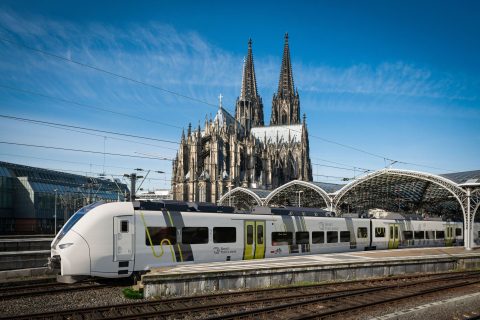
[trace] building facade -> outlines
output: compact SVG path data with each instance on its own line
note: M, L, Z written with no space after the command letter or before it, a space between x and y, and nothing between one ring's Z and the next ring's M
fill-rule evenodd
M4 162L0 162L0 234L18 234L53 233L55 221L55 211L57 215L57 231L69 219L72 214L82 207L90 203L102 200L107 202L116 201L123 201L129 191L126 185L120 182L107 180L103 178L96 178L33 167Z
M174 200L206 202L217 202L223 194L232 188L238 187L255 188L270 190L292 180L312 181L312 171L309 153L309 141L305 115L300 119L300 101L298 92L294 86L288 39L286 33L278 89L273 98L270 126L264 126L263 102L258 92L254 66L251 39L248 43L248 50L243 69L242 82L240 94L236 101L234 117L224 109L220 98L219 108L214 119L205 119L203 130L198 126L195 130L189 125L187 133L182 133L179 150L173 162L172 175L172 191Z

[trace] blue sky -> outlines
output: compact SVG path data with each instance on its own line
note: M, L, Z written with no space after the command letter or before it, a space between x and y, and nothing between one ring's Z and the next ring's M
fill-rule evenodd
M397 164L393 167L438 173L480 169L480 3L476 1L341 1L255 2L121 1L115 3L86 1L1 1L0 6L0 86L0 114L178 141L183 127L204 122L205 116L216 113L217 95L224 95L224 106L232 112L240 89L243 57L246 53L248 38L252 38L258 85L264 103L266 123L270 120L271 98L277 86L285 31L289 33L295 83L300 93L301 111L306 113L309 130L314 180L333 182L359 174L353 167L380 169L387 163L382 157L421 165ZM175 154L176 144L122 137L125 141L104 133L87 134L0 118L0 141L172 158ZM122 174L137 168L161 170L167 174L151 174L145 188L163 188L169 185L171 164L167 161L87 154L0 144L0 160L42 167L91 173ZM22 48L6 40L49 52L207 102L212 105L200 103ZM358 148L380 156L374 156L327 142L323 138ZM101 111L97 108L133 115L129 117ZM330 168L340 163L350 170ZM20 91L38 92L41 96Z

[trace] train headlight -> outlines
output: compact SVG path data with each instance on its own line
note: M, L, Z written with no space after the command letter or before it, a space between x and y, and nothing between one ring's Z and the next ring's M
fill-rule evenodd
M73 243L66 243L64 244L60 244L59 247L61 249L65 249L73 245Z

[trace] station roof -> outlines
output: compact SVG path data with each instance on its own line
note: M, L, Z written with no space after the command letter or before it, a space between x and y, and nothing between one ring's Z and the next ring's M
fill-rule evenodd
M480 182L480 170L437 175L423 172L395 169L383 169L363 176L344 185L320 182L292 181L273 190L268 190L249 188L236 188L224 195L220 201L226 201L230 195L236 194L237 200L240 200L239 193L243 193L244 201L251 197L250 203L257 206L260 201L261 205L275 207L295 206L310 207L330 208L338 214L351 212L364 213L371 209L382 209L387 211L428 216L441 216L446 219L453 219L458 220L463 218L463 204L465 200L465 190L461 188L460 184L466 182ZM475 194L480 204L480 191Z
M480 170L472 170L474 171L469 171L453 173L439 175L453 181L454 182L458 184L461 184L467 182L475 182L480 183Z
M254 193L261 199L265 199L272 191L272 190L261 189L255 188L245 188L245 189L250 191Z
M337 212L366 212L370 209L380 208L392 212L421 213L427 215L446 216L451 217L455 216L461 218L463 213L460 201L464 192L455 182L440 176L413 171L390 169L384 169L365 176L352 182L336 192L332 200Z
M332 193L336 192L345 186L342 184L338 184L322 182L310 182L313 184L321 188L327 192L328 193Z
M0 176L18 179L21 182L29 185L33 192L44 193L54 193L75 195L87 192L94 192L96 196L108 199L115 199L118 197L117 193L121 191L122 194L129 191L125 183L111 181L103 178L97 178L74 174L53 170L10 163L0 161Z

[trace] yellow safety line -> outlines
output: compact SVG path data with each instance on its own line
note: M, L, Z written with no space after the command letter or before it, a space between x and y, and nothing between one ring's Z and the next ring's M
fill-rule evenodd
M163 255L164 254L163 243L166 242L170 245L170 249L172 254L172 261L175 262L176 262L174 252L173 253L171 242L167 239L163 239L160 243L160 245L161 253L159 254L156 253L153 245L153 241L152 240L146 224L146 222L142 211L140 211L140 215L145 228L146 233L149 241L153 256L157 258L161 258Z
M177 242L177 246L180 256L181 262L183 262L183 257L181 248L179 244ZM167 212L171 225L174 226L174 224L170 213L167 209Z

